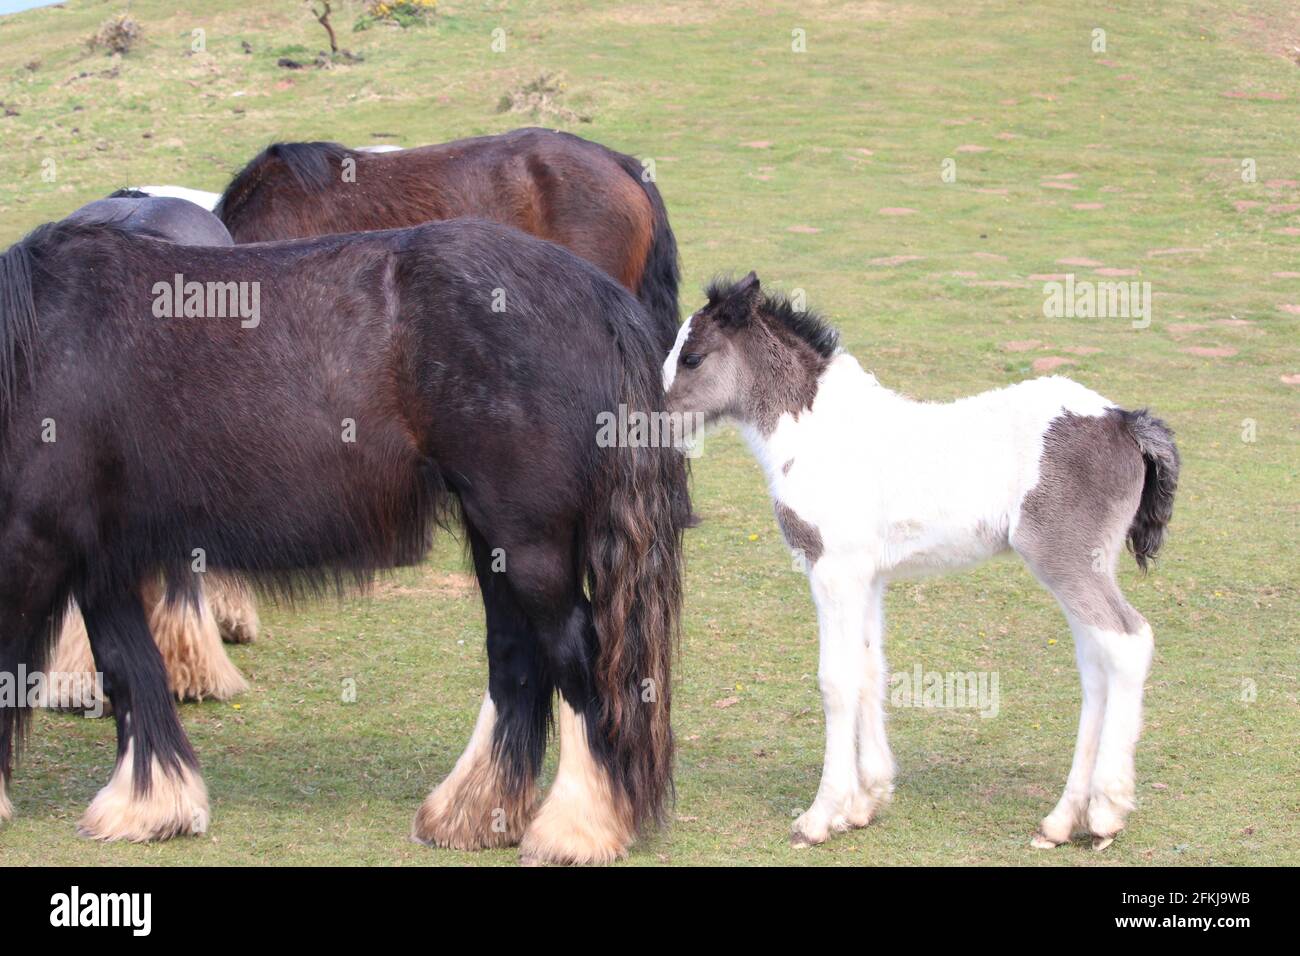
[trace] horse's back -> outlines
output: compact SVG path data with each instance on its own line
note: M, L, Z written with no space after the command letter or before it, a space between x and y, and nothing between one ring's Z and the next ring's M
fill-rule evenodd
M81 207L65 218L69 222L85 224L106 224L133 233L185 245L225 246L234 245L229 232L216 216L194 203L183 198L151 197L111 197L94 201Z
M282 144L269 148L232 182L216 211L238 243L407 227L465 217L488 219L564 245L631 289L638 289L654 237L655 212L645 190L620 162L620 156L597 143L556 131L530 128L383 153L349 150L334 144ZM354 165L350 175L341 175L344 160Z
M339 562L361 553L367 567L410 562L423 553L422 518L435 510L445 482L475 489L534 487L539 507L575 509L591 463L597 411L616 407L624 362L648 378L658 369L648 323L634 298L601 272L557 246L490 223L457 220L413 229L219 249L172 245L105 230L84 230L68 239L66 267L47 270L61 284L38 295L43 375L18 416L27 424L52 416L59 422L59 457L20 454L28 486L69 489L61 498L113 503L108 523L166 537L169 517L181 506L192 516L188 531L208 541L212 565L245 569L253 552L278 569ZM215 282L257 299L256 319L184 313L190 286L209 290ZM293 501L283 498L283 474L298 475ZM106 525L101 515L82 521L86 528ZM541 458L519 455L529 447L547 450Z

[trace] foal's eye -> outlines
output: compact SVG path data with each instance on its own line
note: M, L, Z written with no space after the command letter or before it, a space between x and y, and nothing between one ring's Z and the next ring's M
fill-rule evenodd
M692 369L699 367L705 357L697 353L690 353L682 356L682 364L686 367Z

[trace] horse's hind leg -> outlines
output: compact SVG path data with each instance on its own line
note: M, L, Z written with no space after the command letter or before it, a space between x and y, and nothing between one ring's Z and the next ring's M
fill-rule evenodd
M1094 849L1104 849L1124 826L1126 818L1135 806L1135 750L1141 732L1143 692L1154 651L1153 633L1148 623L1124 602L1127 608L1125 630L1098 629L1097 643L1101 650L1107 681L1107 700L1096 765L1091 782L1087 815L1088 830L1094 836ZM1116 588L1117 600L1125 601Z
M252 643L258 635L260 628L260 621L256 602L249 590L236 577L216 572L209 572L206 577L204 591L210 608L224 642L241 644Z
M413 838L426 844L467 850L518 844L536 808L536 782L544 755L553 688L543 668L535 635L494 553L482 536L471 527L469 533L472 553L485 607L490 681L470 742L447 778L424 801L414 822Z
M148 612L149 626L163 659L172 693L179 701L228 700L249 689L247 682L230 660L223 645L220 631L208 600L210 589L206 580L200 587L194 601L169 600L161 581L154 580L142 585L141 591Z
M1067 547L1049 557L1031 552L1024 554L1038 577L1052 591L1064 609L1073 634L1083 690L1083 699L1074 758L1064 793L1054 810L1042 822L1032 844L1045 849L1068 841L1077 829L1093 834L1095 847L1104 849L1123 826L1127 814L1133 809L1135 790L1134 753L1140 732L1143 688L1153 652L1152 628L1122 595L1114 576L1114 563L1123 541L1122 532L1080 557Z
M95 674L96 669L83 617L75 602L69 602L49 665L49 673L53 679L47 684L47 693L39 702L40 706L56 709L104 713L105 708Z
M205 832L209 815L207 792L198 771L196 759L177 717L163 662L151 634L139 593L129 591L80 599L96 663L104 675L105 694L112 700L118 733L117 763L109 783L96 795L79 824L81 835L104 840L144 841Z
M634 837L633 812L626 795L617 785L611 769L608 745L597 730L602 707L596 684L597 636L591 608L572 570L573 562L569 546L558 542L532 544L510 550L511 578L528 610L548 670L560 694L558 728L560 740L559 766L552 787L524 835L520 848L522 861L575 864L611 862L625 856Z
M1063 795L1049 815L1044 818L1032 840L1034 847L1045 849L1069 842L1075 830L1085 826L1090 787L1098 750L1106 701L1106 684L1105 667L1093 636L1087 625L1070 618L1070 625L1074 637L1076 661L1082 683L1082 703L1073 758Z
M218 624L208 597L216 591L226 596L224 586L213 588L211 579L201 588L196 602L168 601L160 582L148 581L141 586L150 626L163 659L172 693L181 701L228 700L249 689L247 682L226 654ZM70 608L57 642L50 670L60 677L43 706L65 709L90 710L97 692L94 661L80 609L75 604Z

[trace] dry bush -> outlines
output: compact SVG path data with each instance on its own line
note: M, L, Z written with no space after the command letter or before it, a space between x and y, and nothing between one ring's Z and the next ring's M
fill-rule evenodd
M103 48L110 53L126 55L141 38L143 32L139 22L124 13L109 18L102 24L97 32L87 39L87 46L92 50Z
M591 122L591 115L580 113L560 103L566 89L562 74L543 72L534 79L503 94L497 106L497 113L525 113L535 120L555 117L568 122Z

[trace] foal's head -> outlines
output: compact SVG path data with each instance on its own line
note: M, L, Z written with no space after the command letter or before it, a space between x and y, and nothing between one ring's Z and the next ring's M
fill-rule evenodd
M820 374L838 350L838 334L815 313L797 309L783 296L764 294L753 271L737 283L715 281L707 290L708 302L684 323L663 368L668 411L703 415L706 424L730 417L768 434L784 412L796 415L812 403Z

